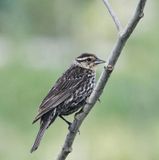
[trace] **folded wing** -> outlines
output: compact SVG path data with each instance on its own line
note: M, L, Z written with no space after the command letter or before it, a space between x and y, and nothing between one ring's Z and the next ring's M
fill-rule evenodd
M65 75L64 75L60 78L59 79L56 83L54 87L50 90L48 94L44 99L41 104L39 108L39 110L38 114L35 118L33 122L34 123L38 120L45 114L51 110L56 107L67 99L75 92L78 87L85 79L87 75L83 73L79 75L78 76L78 77L74 78L76 77L65 78ZM67 74L69 75L68 72Z

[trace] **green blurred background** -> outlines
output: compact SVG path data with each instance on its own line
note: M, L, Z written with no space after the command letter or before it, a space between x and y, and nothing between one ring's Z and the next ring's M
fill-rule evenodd
M55 159L60 150L68 131L65 123L60 118L51 126L44 137L38 150L32 154L29 153L32 144L39 127L39 124L31 125L32 121L37 112L38 106L43 98L55 81L70 64L74 57L78 56L81 52L91 52L95 53L101 58L106 59L112 48L117 36L116 29L102 1L88 0L32 0L0 0L0 160L51 160ZM75 160L159 160L159 84L159 57L158 53L159 31L158 11L159 4L158 0L148 1L146 8L144 17L129 40L120 57L116 67L104 92L101 97L101 103L98 102L85 121L80 129L81 134L77 136L73 147L73 151L67 159ZM138 0L112 0L111 2L115 10L119 16L124 25L127 21L132 14ZM98 68L98 77L102 70L102 67ZM72 120L72 116L67 118Z

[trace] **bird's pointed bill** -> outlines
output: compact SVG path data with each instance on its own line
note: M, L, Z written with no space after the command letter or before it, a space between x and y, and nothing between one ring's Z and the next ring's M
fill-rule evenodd
M95 64L101 64L107 62L98 58L95 62Z

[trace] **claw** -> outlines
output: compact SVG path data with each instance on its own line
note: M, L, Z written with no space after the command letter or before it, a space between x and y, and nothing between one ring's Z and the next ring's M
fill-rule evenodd
M68 130L71 131L72 131L71 125L73 124L71 122L68 126Z

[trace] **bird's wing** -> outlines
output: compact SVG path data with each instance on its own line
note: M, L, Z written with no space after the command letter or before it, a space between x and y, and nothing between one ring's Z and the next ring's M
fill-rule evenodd
M50 90L48 94L44 99L41 104L39 108L39 112L37 116L35 118L33 122L33 123L40 119L41 117L42 116L66 100L78 87L84 80L85 82L86 74L82 74L84 75L79 76L79 78L70 78L66 80L66 78L64 81L63 77L64 75L57 81L54 87Z

